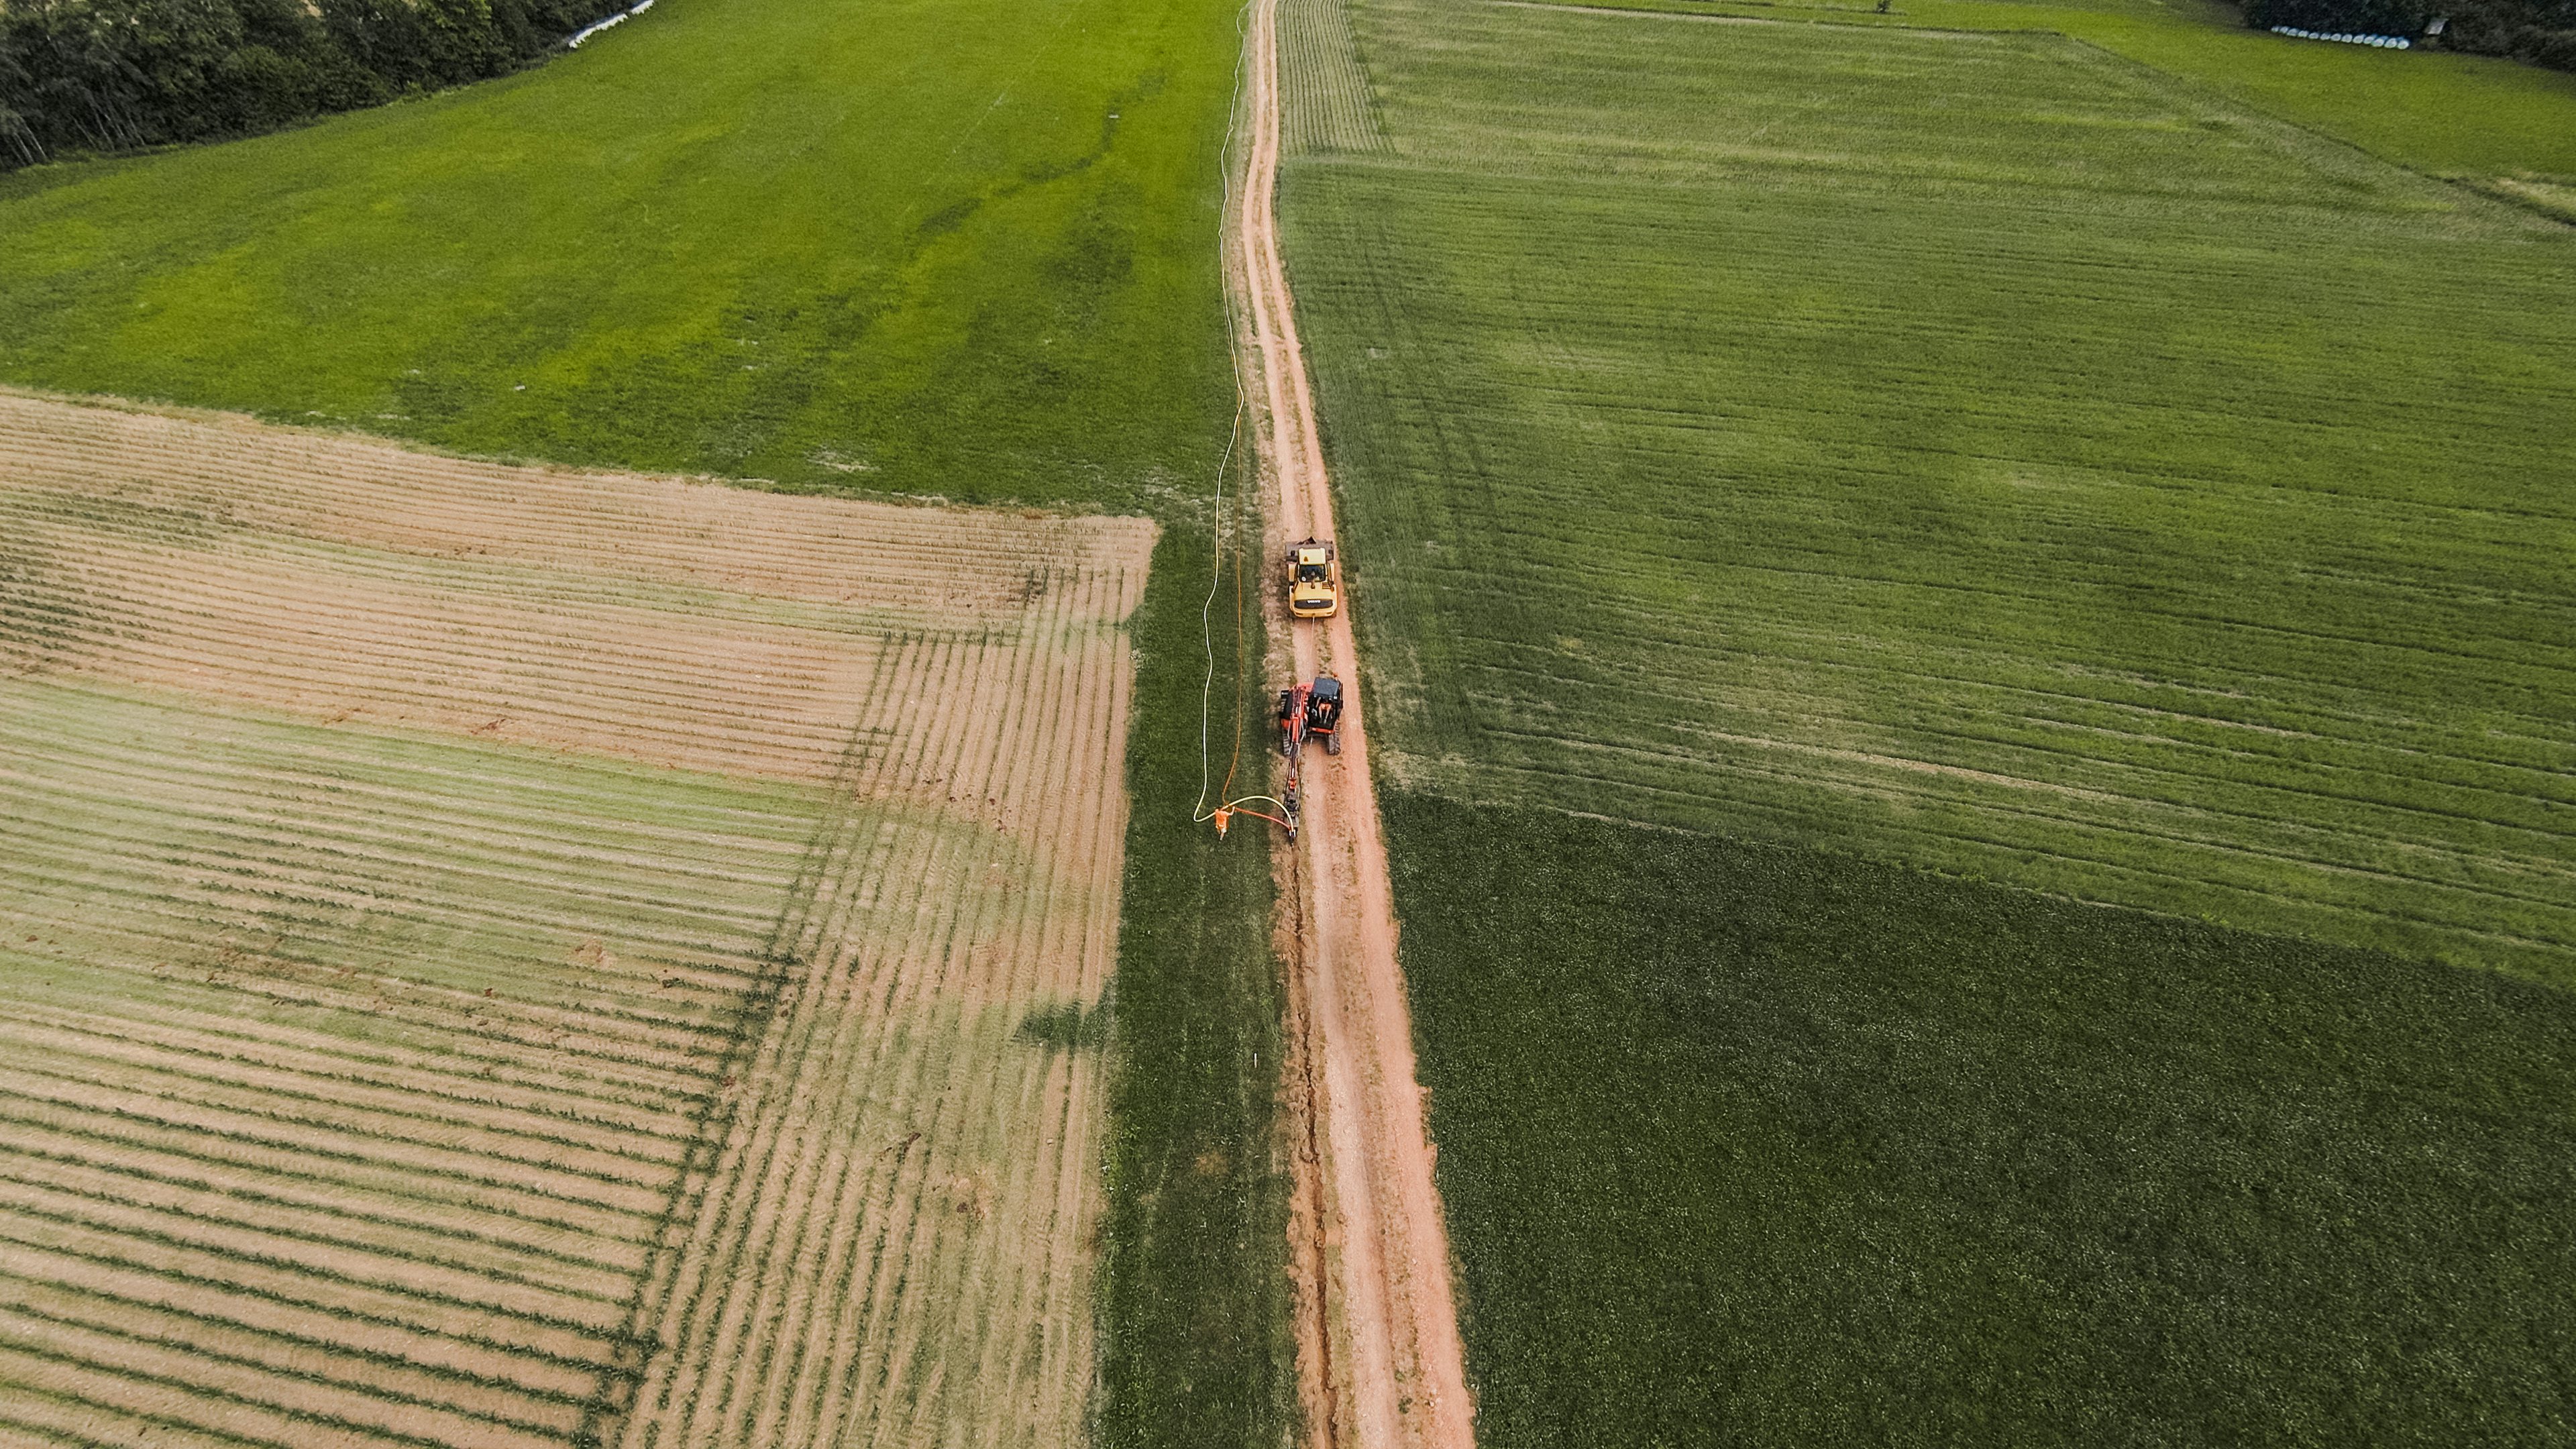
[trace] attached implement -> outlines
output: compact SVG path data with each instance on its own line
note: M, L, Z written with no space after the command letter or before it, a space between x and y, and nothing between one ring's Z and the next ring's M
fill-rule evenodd
M1310 538L1289 549L1287 564L1288 604L1294 618L1328 618L1338 611L1340 582L1336 548L1332 542Z

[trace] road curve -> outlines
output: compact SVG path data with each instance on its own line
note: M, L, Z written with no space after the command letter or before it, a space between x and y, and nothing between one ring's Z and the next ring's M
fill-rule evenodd
M1289 1073L1298 1198L1299 1364L1310 1449L1473 1449L1473 1405L1466 1386L1445 1227L1415 1070L1408 1001L1396 954L1396 922L1369 761L1365 703L1348 609L1326 622L1288 620L1274 566L1262 571L1274 636L1286 635L1296 678L1328 670L1349 683L1338 758L1311 749L1304 777L1304 828L1283 872L1295 1055ZM1237 333L1274 493L1266 560L1278 560L1290 539L1335 536L1331 495L1272 212L1281 136L1276 0L1249 0L1244 157L1230 270L1245 311Z

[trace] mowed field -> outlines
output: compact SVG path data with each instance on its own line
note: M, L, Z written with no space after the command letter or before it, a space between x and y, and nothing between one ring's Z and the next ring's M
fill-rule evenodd
M1284 173L1283 222L1370 607L1361 612L1399 778L1421 788L1873 853L2067 894L2576 980L2575 734L2559 704L2576 685L2576 518L2567 501L2576 231L2392 167L2075 42L2048 36L1922 32L1373 0L1350 11L1366 66L1310 64L1306 157Z
M1331 454L1418 1043L1486 1449L1603 1445L2555 1444L2567 1438L2576 1251L2566 1212L2576 907L2572 473L2576 234L2063 37L1392 0L1291 4L1284 240ZM2505 164L2465 88L2422 147ZM1942 4L1961 24L2050 23L2062 8ZM2241 93L2259 68L2226 36Z
M2426 47L2402 52L2285 37L2247 27L2243 9L2225 0L1908 0L1884 13L1838 0L1625 0L1617 7L1857 27L1944 31L2052 31L2217 91L2244 106L2322 133L2414 170L2505 193L2544 210L2565 211L2565 198L2553 194L2576 180L2576 131L2565 118L2576 102L2576 75Z
M1141 595L1154 524L770 497L696 483L470 463L212 415L175 415L0 395L0 900L0 1041L0 1432L17 1441L129 1445L1067 1443L1081 1432L1094 1373L1092 1268L1103 1123L1097 1016L1114 952L1125 808L1120 782L1132 670L1122 624Z

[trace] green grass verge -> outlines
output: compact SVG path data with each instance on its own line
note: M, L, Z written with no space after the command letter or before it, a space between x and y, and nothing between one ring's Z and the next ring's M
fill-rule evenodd
M1198 693L1204 676L1199 611L1209 577L1208 536L1164 534L1144 604L1133 622L1140 672L1128 770L1135 812L1128 839L1116 995L1110 1203L1103 1293L1104 1399L1101 1443L1123 1449L1277 1444L1294 1414L1294 1354L1287 1294L1287 1177L1272 1152L1281 1050L1281 979L1268 940L1272 893L1265 836L1240 830L1224 841L1189 818L1200 782ZM1258 594L1230 626L1231 584L1216 606L1215 771L1226 768L1229 722L1259 718L1265 687ZM1232 658L1238 639L1255 666L1230 704Z
M2376 161L2070 40L1370 2L1353 12L1386 148L1307 155L1288 167L1281 210L1352 544L1348 556L1389 768L1415 787L1874 854L2101 900L2576 980L2576 854L2564 695L2576 681L2576 516L2562 488L2576 375L2576 233Z
M1443 1191L1462 1268L1469 1350L1487 1449L1620 1445L2542 1445L2576 1433L2576 1221L2576 995L2512 979L2043 897L1802 848L1749 844L1392 791L1384 803Z
M0 181L0 378L354 426L482 454L755 477L785 488L1151 512L1166 524L1144 606L1131 622L1141 661L1130 762L1133 805L1116 995L1108 1219L1103 1241L1101 1437L1114 1445L1275 1443L1293 1401L1285 1306L1285 1196L1270 1153L1277 1004L1261 838L1239 834L1222 850L1187 818L1196 783L1200 601L1210 549L1203 500L1235 400L1219 274L1220 165L1238 47L1234 6L1187 0L805 6L776 0L671 0L539 71L253 141L108 163L37 168Z

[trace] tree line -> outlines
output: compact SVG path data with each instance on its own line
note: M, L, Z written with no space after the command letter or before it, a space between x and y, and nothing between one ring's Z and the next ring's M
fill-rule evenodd
M374 105L402 95L487 78L522 66L582 26L624 7L624 0L0 0L0 169L39 162L65 152L104 152L257 133L318 115ZM2247 22L2261 28L2284 25L2327 32L2422 36L2436 17L2447 20L2437 45L2576 72L2576 0L2243 0Z
M402 95L495 76L524 65L584 25L626 6L631 0L0 0L0 169L40 162L65 153L104 152L252 134L327 113L375 105Z
M2576 71L2576 0L2243 0L2248 24L2261 28L2289 26L2322 32L2400 36L2459 52L2506 57L2565 71ZM2434 20L2444 20L2442 32L2428 41L2423 38Z

